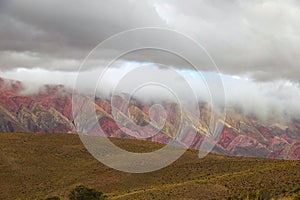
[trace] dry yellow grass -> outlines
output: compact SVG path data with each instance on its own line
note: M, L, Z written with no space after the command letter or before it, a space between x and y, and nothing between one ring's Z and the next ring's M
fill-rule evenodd
M139 174L124 173L107 167L100 163L87 152L77 135L62 134L10 133L0 133L0 199L38 199L53 195L64 197L78 184L82 184L98 189L113 199L224 199L232 195L244 196L251 192L266 190L278 197L293 196L295 191L300 185L300 161L290 161L234 157L229 157L211 154L202 159L198 159L198 152L190 149L178 160L171 165L161 170L149 173ZM133 152L145 152L163 147L161 144L127 139L111 139L118 145Z

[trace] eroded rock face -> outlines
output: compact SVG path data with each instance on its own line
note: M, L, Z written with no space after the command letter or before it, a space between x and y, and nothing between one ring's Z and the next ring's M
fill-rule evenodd
M22 95L22 90L23 88L22 83L15 81L1 80L0 87L1 91L0 96L0 115L2 116L1 127L1 132L68 132L75 132L75 128L72 119L71 94L56 86L51 87L47 86L37 94L26 95Z
M187 111L181 112L180 107L173 103L162 103L167 115L166 122L159 128L160 116L155 114L152 116L155 121L151 121L149 112L150 105L144 105L135 99L128 102L121 96L116 96L113 103L114 107L112 110L111 102L97 97L95 102L88 102L89 105L95 107L96 113L101 131L97 127L98 125L94 124L90 131L94 134L112 137L141 138L152 141L167 143L176 137L180 137L181 143L188 144L191 148L198 149L201 145L205 135L209 134L208 123L209 125L211 109L206 103L199 103L200 118L199 119ZM33 94L22 94L24 88L21 82L0 79L0 132L42 132L49 133L56 132L77 133L74 124L74 120L81 120L80 116L75 114L75 119L73 119L72 106L72 93L61 86L46 86L38 92ZM232 110L227 112L227 116L226 120L221 122L224 126L223 130L213 151L217 153L229 155L248 156L289 159L300 159L300 119L295 119L288 123L283 124L274 120L271 122L262 122L254 117L242 115L241 113ZM199 122L197 126L191 127L187 124L180 124L182 116L186 122ZM185 126L182 135L176 136L176 132L180 125ZM156 130L160 130L158 134Z

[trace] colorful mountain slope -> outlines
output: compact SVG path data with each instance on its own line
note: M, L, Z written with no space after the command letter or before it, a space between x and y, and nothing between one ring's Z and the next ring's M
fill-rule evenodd
M82 112L86 106L95 108L97 118L102 131L98 132L97 124L91 124L90 132L112 137L131 138L136 138L165 143L169 142L176 136L176 132L181 124L181 117L184 118L186 130L181 136L181 142L188 144L191 148L198 149L202 143L204 136L210 134L208 126L210 118L210 109L208 105L204 103L199 103L200 115L200 119L186 110L181 111L177 104L168 102L162 103L167 116L166 120L163 124L159 114L150 116L150 105L145 105L134 99L128 103L122 95L113 97L114 109L112 109L111 102L97 97L94 102L89 100L83 101ZM83 117L88 119L89 116L79 115L75 114L73 119L72 106L72 93L62 86L44 86L38 92L30 93L24 93L26 89L22 82L0 79L0 132L40 132L51 133L55 132L76 133L74 122L85 121ZM262 121L252 116L247 116L237 111L228 110L226 120L221 122L224 126L223 130L213 151L220 154L257 157L264 157L284 159L300 159L300 119L294 119L289 122L283 123L275 120L267 121ZM198 124L196 127L189 126L189 124Z

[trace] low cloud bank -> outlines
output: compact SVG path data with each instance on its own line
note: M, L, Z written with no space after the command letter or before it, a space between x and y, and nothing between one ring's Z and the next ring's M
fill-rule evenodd
M175 101L178 96L183 96L188 104L194 97L198 101L205 101L209 102L211 97L205 82L214 72L202 72L201 74L191 69L181 69L161 66L151 63L125 62L118 62L112 67L106 70L103 68L96 68L86 71L80 72L80 80L84 80L77 84L77 91L91 93L96 90L96 95L106 99L113 94L129 94L143 101L151 102L170 101ZM295 118L300 118L300 88L298 83L293 82L286 80L280 80L269 82L260 82L244 77L221 74L224 86L226 97L226 108L238 110L245 114L252 115L262 119L274 118L275 117L280 120L287 120ZM28 94L37 92L43 84L61 84L68 88L73 88L77 78L78 74L74 72L49 71L44 69L30 69L20 68L12 71L0 72L0 77L22 81L26 84L24 93ZM96 87L93 83L98 81L99 85ZM191 90L195 95L191 96Z

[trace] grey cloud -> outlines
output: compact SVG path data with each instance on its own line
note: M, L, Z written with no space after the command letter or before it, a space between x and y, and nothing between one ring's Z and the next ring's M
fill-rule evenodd
M300 7L298 1L273 1L200 1L194 2L185 6L175 5L170 9L169 14L176 13L169 21L169 25L175 26L178 30L182 30L195 38L206 47L211 54L222 71L226 73L237 74L250 74L255 78L261 79L259 80L285 78L299 81L299 69L300 57L298 56L300 49L300 39L299 35L300 29ZM267 76L263 77L261 72L265 73ZM167 10L163 16L167 16Z
M64 58L68 57L77 58L83 57L95 46L100 42L112 35L124 30L141 26L148 25L156 26L159 24L154 22L160 20L154 11L148 10L146 15L144 11L148 9L147 4L137 2L133 4L128 1L109 1L109 4L105 1L77 1L77 4L72 1L47 1L41 2L26 0L24 1L11 1L7 7L0 22L3 28L0 33L4 43L0 48L3 50L20 51L31 51L40 52L55 57L60 57Z
M23 67L31 68L36 67L59 70L76 70L80 62L95 45L112 35L128 29L148 26L153 26L173 29L191 36L204 46L212 56L223 73L242 75L247 75L259 80L289 79L293 81L300 81L300 6L298 0L276 1L271 0L257 1L248 1L244 0L226 1L217 0L163 1L150 0L146 1L123 0L101 1L87 1L79 0L75 2L70 0L60 1L56 0L40 1L25 0L21 1L5 1L5 6L1 9L0 28L0 36L1 70L9 70L14 68ZM140 60L151 59L161 63L183 67L171 58L154 53L148 52L147 54L141 53L127 59ZM182 46L183 51L189 51L189 46ZM31 56L38 55L38 60ZM118 50L118 47L107 51ZM198 52L193 52L197 56Z

